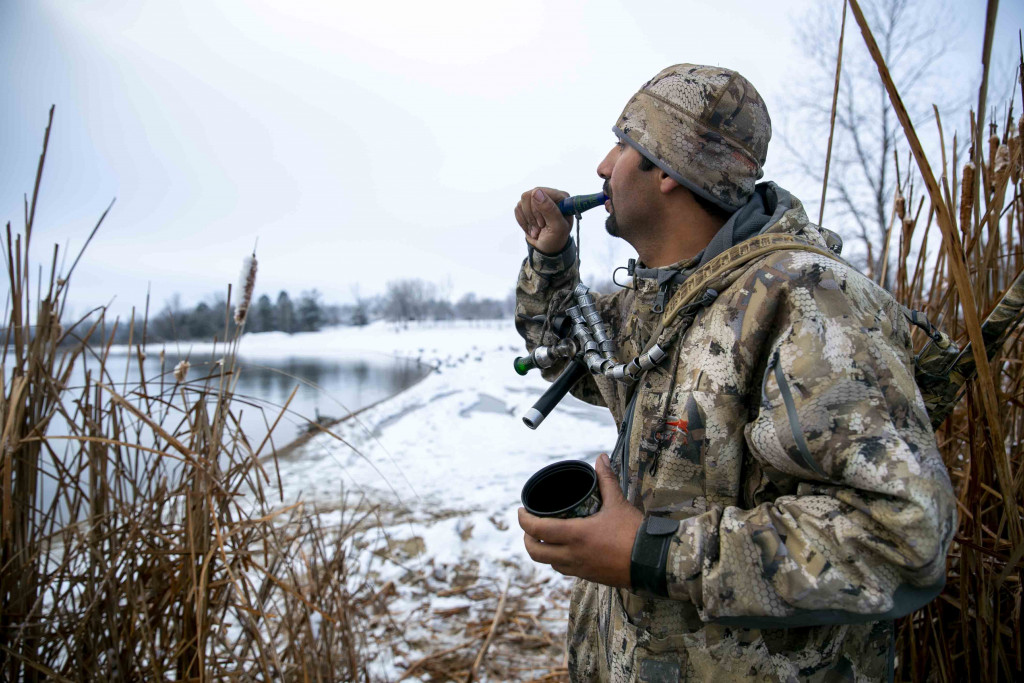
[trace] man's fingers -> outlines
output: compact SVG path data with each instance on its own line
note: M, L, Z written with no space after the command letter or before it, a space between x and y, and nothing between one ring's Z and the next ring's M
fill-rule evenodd
M532 199L533 190L528 191L523 193L521 197L521 201L519 205L523 213L526 222L528 226L536 226L535 216L533 212Z
M515 213L517 221L529 239L536 240L540 232L540 228L529 224L526 219L521 208L518 205L515 209Z
M598 459L596 468L601 496L605 505L622 500L624 503L624 497L621 490L619 481L611 466L607 454L602 453Z
M564 545L553 544L546 542L541 542L528 534L524 534L524 544L528 553L533 560L540 563L549 564L557 564L566 565L571 562L571 552L570 548Z
M531 197L534 219L537 225L542 228L546 226L546 219L545 214L548 214L547 208L551 203L549 199L542 189L537 188Z
M522 529L530 536L546 544L557 545L564 545L574 542L579 538L578 525L584 521L580 519L553 519L537 517L528 513L524 508L520 507L518 511L519 523Z
M551 188L537 187L523 193L519 202L515 209L516 220L531 239L538 239L541 230L548 227L555 227L561 224L567 224L566 220L557 209L557 202L569 195L563 191Z
M532 198L532 205L535 223L555 234L564 235L567 239L570 222L560 211L556 202L568 195L563 192L546 188L537 188Z
M517 205L514 210L515 217L517 222L524 231L528 233L529 231L529 226L528 226L524 215L521 208Z
M571 196L567 192L553 188L547 187L539 187L555 204L565 198Z
M533 200L534 200L533 206L536 217L545 226L549 220L553 224L565 221L554 200L550 197L541 189L537 189L534 194Z

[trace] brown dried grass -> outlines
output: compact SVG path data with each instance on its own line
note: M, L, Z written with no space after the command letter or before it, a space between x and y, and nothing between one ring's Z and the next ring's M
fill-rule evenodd
M300 503L284 506L274 457L264 459L239 427L238 410L232 405L238 335L223 344L223 363L192 363L192 380L167 369L157 377L145 376L146 335L128 343L142 379L134 387L116 378L125 376L125 366L113 367L104 314L65 329L61 325L72 271L59 272L59 251L54 248L48 280L36 281L30 253L34 219L50 130L48 125L31 201L26 198L24 233L13 234L9 222L2 248L9 285L0 369L0 679L14 681L63 680L364 680L364 605L373 593L365 581L350 575L350 538L369 513L348 512L333 529Z

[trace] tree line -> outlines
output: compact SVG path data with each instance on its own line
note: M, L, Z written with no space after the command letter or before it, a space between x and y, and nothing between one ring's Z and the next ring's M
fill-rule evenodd
M353 303L327 304L318 289L306 290L294 298L284 289L275 296L265 293L256 296L250 305L245 323L245 332L267 332L276 331L288 333L314 332L326 327L343 325L362 326L378 320L395 322L500 319L514 315L514 293L501 300L468 293L454 301L436 285L419 279L406 279L388 282L383 295L361 296L357 287L353 288ZM110 330L110 321L102 333L104 340L113 338L114 343L126 343L130 334L134 340L140 340L144 331L148 342L224 339L235 334L234 309L228 310L225 295L215 294L192 306L186 306L179 295L173 296L157 314L150 316L144 330L141 321L136 321L132 331L129 321L120 320L115 330ZM78 328L83 334L92 323L87 319Z

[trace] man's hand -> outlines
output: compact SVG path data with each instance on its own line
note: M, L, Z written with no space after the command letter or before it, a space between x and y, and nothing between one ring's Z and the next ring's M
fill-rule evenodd
M612 469L607 454L600 454L596 467L602 500L601 510L589 517L569 520L536 517L519 507L519 523L526 533L524 538L527 551L534 561L549 564L560 573L619 588L630 588L630 562L635 537L643 518L642 512L628 503L620 491L618 480Z
M543 253L550 255L556 254L564 248L570 233L571 225L558 209L557 202L569 196L568 193L550 188L540 187L524 192L514 211L516 219L526 236L527 242Z

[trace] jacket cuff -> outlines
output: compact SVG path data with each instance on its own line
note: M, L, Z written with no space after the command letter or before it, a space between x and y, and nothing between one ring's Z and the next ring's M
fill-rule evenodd
M670 544L680 524L678 520L655 516L645 517L638 530L635 539L631 557L630 574L631 589L636 593L662 598L668 597L666 566Z
M555 254L546 254L528 244L528 261L532 269L539 274L549 277L560 274L566 271L576 262L576 246L571 236L561 251Z
M708 532L713 525L717 534L717 515L712 513L705 514L682 521L672 539L667 552L666 571L666 586L669 598L677 600L690 600L702 613L703 609L702 587L703 589L702 573L709 537L714 535Z

